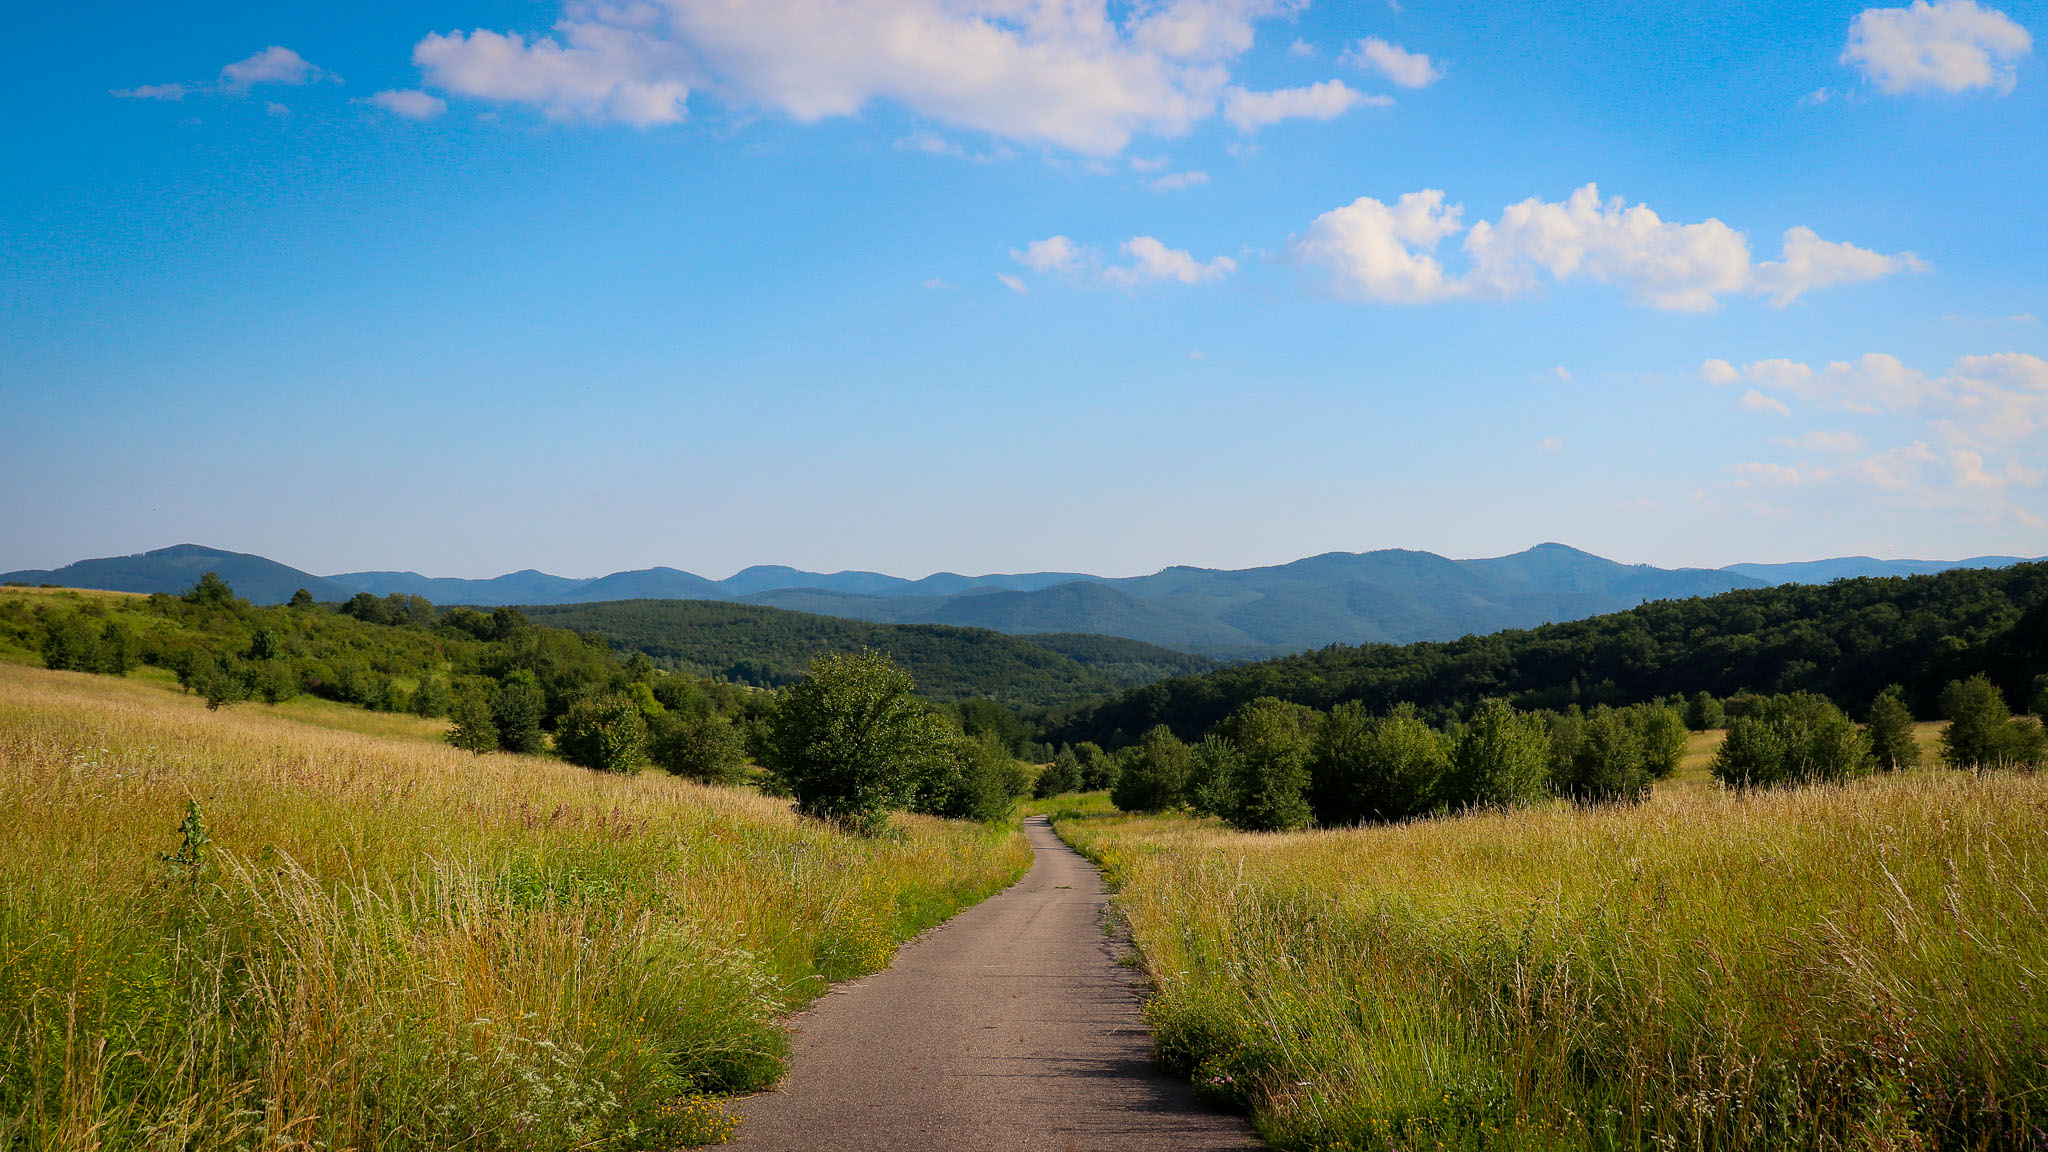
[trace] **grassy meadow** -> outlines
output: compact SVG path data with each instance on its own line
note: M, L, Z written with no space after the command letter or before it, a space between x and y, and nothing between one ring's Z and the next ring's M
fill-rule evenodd
M2004 1149L2048 1146L2048 777L1927 770L1833 787L1736 795L1703 782L1706 736L1679 775L1640 807L1577 808L1567 805L1354 830L1276 835L1233 834L1211 820L1117 815L1099 795L1051 802L1060 834L1104 866L1157 992L1147 1008L1162 1057L1214 1101L1249 1108L1260 1130L1280 1149Z
M717 1141L734 1123L714 1097L772 1083L785 1053L776 1018L840 979L883 967L899 941L1011 882L1030 858L1015 830L899 815L891 835L863 841L792 816L787 802L658 776L607 776L532 757L468 755L429 739L439 722L372 715L318 701L209 711L149 678L57 673L0 662L0 1147L12 1149L638 1149Z

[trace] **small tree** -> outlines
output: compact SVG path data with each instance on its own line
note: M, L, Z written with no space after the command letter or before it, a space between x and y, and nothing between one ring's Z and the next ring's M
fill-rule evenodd
M515 669L507 674L492 695L491 707L500 747L504 751L526 754L539 754L544 748L542 724L546 714L546 697L536 675L529 669Z
M1584 716L1581 740L1566 766L1566 775L1557 782L1560 792L1582 804L1641 802L1649 793L1652 779L1640 728L1626 712L1600 704Z
M640 710L631 698L623 695L607 695L599 697L585 697L572 704L557 726L556 747L563 758L574 764L601 771L627 773L637 768L645 759L646 725Z
M1080 764L1074 752L1066 746L1062 746L1055 755L1051 763L1041 770L1033 784L1033 795L1039 799L1045 799L1071 792L1079 791L1082 786L1082 776Z
M1444 780L1443 801L1454 808L1471 806L1509 808L1527 806L1543 800L1549 792L1548 732L1539 717L1520 713L1504 701L1490 698L1481 703L1470 720L1459 730L1450 753L1450 769Z
M449 684L446 678L436 675L424 675L412 698L412 711L419 716L430 718L439 717L447 714L452 703Z
M1096 743L1085 741L1074 746L1074 752L1081 768L1083 789L1090 791L1107 790L1115 784L1119 764Z
M656 765L671 773L709 784L732 785L742 782L747 774L744 739L732 723L717 713L706 710L701 712L679 713L671 711L650 722L649 757Z
M949 754L920 797L918 809L937 816L993 822L1006 817L1015 799L1030 792L1027 774L1002 743L1000 733L985 729L979 736L954 736Z
M1913 716L1904 701L1901 688L1895 684L1881 691L1874 699L1868 713L1866 732L1876 768L1882 771L1896 771L1912 769L1920 765L1921 749L1915 734Z
M292 595L285 606L292 609L302 609L312 607L315 602L309 591L304 588L299 588Z
M1124 811L1153 813L1166 811L1184 804L1190 757L1189 748L1162 724L1148 731L1133 755L1124 763L1111 791L1111 803Z
M448 741L456 747L481 755L497 750L499 746L499 737L488 696L481 685L472 682L464 684L452 691L448 711L452 724L447 734Z
M1311 709L1264 696L1241 707L1220 725L1219 734L1234 752L1227 769L1206 783L1213 798L1210 804L1230 826L1246 831L1285 831L1305 827L1315 818L1308 801L1310 733L1317 717Z
M2039 763L2043 755L2043 736L2039 723L2029 718L2016 718L2011 715L2002 692L1981 672L1963 681L1951 682L1941 695L1940 705L1949 722L1941 737L1944 761L1951 767L1981 770Z
M1724 785L1736 788L1784 786L1839 781L1871 771L1869 742L1841 710L1825 697L1803 692L1760 698L1730 725L1728 734L1717 754L1712 771Z
M1373 719L1357 701L1338 704L1319 724L1310 756L1311 798L1317 821L1325 826L1345 826L1367 821L1398 821L1425 813L1436 806L1444 778L1450 767L1449 746L1443 735L1422 720L1412 704L1400 702L1384 717Z
M1649 704L1631 710L1631 720L1637 728L1642 748L1644 767L1652 779L1667 779L1674 775L1682 763L1687 747L1687 727L1676 709L1662 704Z
M236 597L231 587L214 572L208 570L194 586L183 594L182 598L186 603L202 607L231 609L236 607Z
M1684 717L1686 727L1693 731L1705 731L1726 726L1726 715L1722 703L1710 693L1703 690L1698 692L1687 702Z
M795 799L799 811L869 835L881 830L888 810L909 800L919 781L933 775L932 766L954 750L955 737L948 725L912 695L914 680L884 655L866 651L857 654L819 656L804 679L784 690L765 733L763 753L768 768Z

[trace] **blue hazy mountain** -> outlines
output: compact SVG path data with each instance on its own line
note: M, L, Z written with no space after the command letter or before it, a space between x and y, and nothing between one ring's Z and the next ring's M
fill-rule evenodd
M274 604L304 586L319 600L341 600L357 592L418 594L438 604L505 605L583 604L652 599L733 601L878 623L956 625L1016 634L1088 634L1121 637L1189 652L1234 658L1271 655L1332 644L1437 640L1604 614L1652 600L1698 596L1785 582L1822 583L1842 578L1932 573L1960 567L2000 567L2020 558L1986 557L1950 562L1853 557L1797 563L1670 569L1620 563L1552 542L1506 556L1461 561L1413 550L1330 553L1273 566L1235 570L1175 566L1147 576L1107 579L1069 571L968 576L946 572L914 580L871 572L818 573L774 565L753 566L721 581L662 566L579 580L528 570L482 580L427 577L414 572L353 572L322 578L260 557L188 545L125 557L82 561L59 570L7 573L0 579L133 591L181 591L212 569L253 600Z

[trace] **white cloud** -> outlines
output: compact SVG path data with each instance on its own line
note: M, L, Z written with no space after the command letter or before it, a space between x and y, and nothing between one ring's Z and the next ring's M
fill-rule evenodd
M1029 287L1021 278L1005 273L996 273L996 278L1007 288L1014 292L1028 295Z
M414 45L413 60L431 86L462 95L538 105L550 119L613 120L641 127L683 120L690 86L681 76L686 64L678 49L642 30L595 22L564 21L558 28L564 40L538 38L529 44L524 38L480 29L470 33L430 34Z
M259 84L301 85L326 75L289 48L272 45L246 58L224 66L220 74L220 87L229 92L242 93Z
M1236 265L1229 257L1218 256L1205 263L1197 261L1188 251L1170 248L1151 236L1140 236L1125 242L1121 250L1134 261L1129 266L1113 266L1104 270L1101 276L1104 282L1115 286L1132 287L1148 283L1167 282L1195 285L1217 281L1234 272Z
M1099 0L623 0L570 0L551 34L533 39L485 30L428 36L415 47L415 59L434 86L453 93L534 104L557 118L599 118L646 124L680 120L692 90L710 90L728 102L777 109L801 121L856 114L873 100L895 101L944 124L1100 155L1117 153L1138 133L1176 137L1215 113L1229 78L1228 64L1251 46L1255 22L1298 10L1302 0L1172 0L1137 6L1117 17Z
M1077 272L1094 261L1094 255L1090 250L1080 247L1064 235L1056 235L1045 239L1031 242L1022 250L1012 249L1010 255L1015 261L1036 272Z
M1171 166L1172 160L1167 155L1149 158L1135 157L1130 159L1129 164L1133 171L1147 173L1163 170Z
M187 85L180 83L167 83L169 84L143 85L132 88L110 90L110 94L118 98L163 101L182 101L191 90Z
M1190 170L1181 172L1170 173L1151 182L1151 187L1156 190L1165 191L1180 190L1210 183L1211 177L1203 170Z
M1242 133L1252 133L1263 127L1288 119L1330 120L1361 104L1384 106L1392 103L1391 98L1361 93L1337 80L1326 80L1302 87L1256 92L1233 86L1224 91L1224 116Z
M1710 311L1731 294L1763 295L1781 307L1816 288L1926 267L1910 254L1888 256L1820 238L1805 226L1787 230L1780 260L1754 263L1746 235L1713 218L1693 225L1663 220L1645 205L1626 206L1619 197L1603 201L1596 186L1588 183L1559 203L1532 198L1505 208L1498 219L1461 227L1461 206L1442 207L1443 193L1434 189L1405 195L1393 209L1369 196L1319 217L1293 246L1298 260L1324 268L1341 294L1390 302L1413 303L1464 295L1508 296L1532 290L1545 283L1587 279L1623 288L1644 304L1667 310ZM1460 274L1448 273L1433 252L1442 241L1462 231L1470 269Z
M1342 57L1343 62L1380 74L1398 86L1414 89L1426 87L1440 79L1442 74L1425 54L1408 52L1399 46L1376 37L1367 37L1359 42Z
M1907 417L1918 423L1912 440L1870 455L1865 437L1849 431L1815 431L1798 438L1779 438L1776 443L1795 450L1823 452L1849 458L1838 470L1801 473L1803 484L1831 477L1866 484L1924 506L1968 507L2026 521L2035 514L2013 502L2014 491L2039 488L2045 479L2040 457L2048 443L2048 361L2024 352L1958 358L1942 376L1928 375L1882 353L1816 368L1791 360L1762 360L1738 368L1717 359L1703 365L1702 376L1717 383L1738 380L1753 385L1743 404L1790 414L1790 404L1766 393L1774 392L1811 409L1847 411L1875 419ZM1776 465L1742 465L1750 479L1774 477Z
M1461 230L1461 206L1445 207L1440 189L1405 194L1392 207L1367 196L1318 217L1292 247L1297 261L1322 268L1338 295L1390 303L1419 303L1461 294L1465 286L1447 274L1432 252L1441 241Z
M1300 58L1315 58L1320 54L1320 50L1314 45L1302 39L1297 38L1289 45L1288 54L1293 57Z
M1766 412L1788 418L1792 415L1789 407L1782 402L1752 389L1746 392L1741 399L1741 406L1745 411Z
M431 119L445 113L447 106L445 100L429 93L418 90L382 90L369 97L369 102L405 119L418 120Z
M2027 30L2000 11L1981 7L1972 0L1916 0L1905 8L1869 8L1854 18L1840 62L1853 67L1886 94L1897 95L1920 91L1960 92L1984 88L2008 93L2014 86L2017 61L2031 53L2031 38Z
M282 119L291 117L291 109L283 103L273 101L266 102L265 109L266 114L273 117Z

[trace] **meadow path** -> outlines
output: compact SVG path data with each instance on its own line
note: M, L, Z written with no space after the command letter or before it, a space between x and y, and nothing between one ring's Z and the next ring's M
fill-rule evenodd
M888 971L840 986L794 1019L791 1070L781 1089L745 1100L737 1147L752 1152L923 1150L989 1152L1141 1152L1145 1150L1249 1150L1263 1147L1241 1119L1199 1109L1184 1083L1157 1070L1139 1008L1140 978L1116 962L1118 947L1101 929L1106 895L1097 869L1058 839L1043 816L1024 825L1034 853L1033 867L1018 884L970 909L901 951Z

